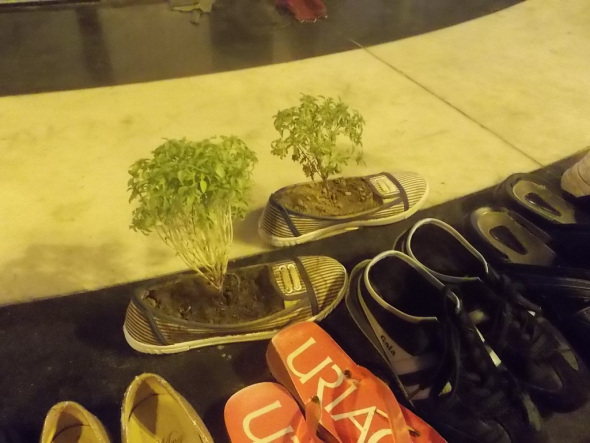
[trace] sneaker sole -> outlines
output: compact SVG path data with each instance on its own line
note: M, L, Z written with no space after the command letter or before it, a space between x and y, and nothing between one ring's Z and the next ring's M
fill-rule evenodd
M261 238L265 241L276 247L284 247L293 246L324 238L329 237L358 229L362 227L372 227L390 224L405 220L413 215L420 209L427 198L429 193L429 186L427 182L424 194L412 208L400 214L385 218L361 220L355 220L350 222L338 224L320 229L295 237L280 237L271 235L264 231L259 220L258 231Z
M154 345L141 342L133 338L124 324L123 331L127 343L138 352L152 354L173 354L208 346L263 340L271 338L283 328L274 330L251 333L219 336L167 345ZM325 309L317 315L302 321L308 321L313 322L322 320L330 314L338 305L344 297L348 290L349 278L347 273L345 273L345 280L342 288L332 303Z

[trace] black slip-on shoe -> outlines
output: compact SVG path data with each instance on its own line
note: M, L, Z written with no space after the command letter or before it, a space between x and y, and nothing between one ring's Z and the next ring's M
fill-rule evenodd
M532 175L518 173L508 177L494 190L494 197L500 205L518 212L549 234L557 242L563 253L580 266L590 266L590 213L565 198L564 194L559 187Z
M486 341L514 375L525 385L535 402L540 406L562 411L571 411L583 405L588 397L587 379L589 374L584 364L558 329L549 322L532 302L523 296L526 288L493 269L482 254L451 226L438 219L423 219L415 224L408 232L404 241L404 250L455 291L467 311Z
M558 251L553 239L545 232L517 213L506 208L482 207L472 212L468 217L467 230L476 246L498 269L524 284L532 301L542 307L545 315L564 332L569 340L581 353L590 358L590 270L578 268Z
M490 443L544 442L546 438L539 413L532 401L503 366L496 366L477 330L462 307L462 303L453 292L413 259L398 251L388 251L359 264L352 272L350 290L345 299L346 312L361 333L346 332L348 336L355 336L355 347L348 348L353 358L363 361L373 349L378 356L382 367L376 372L382 376L387 372L394 391L400 399L439 431L449 442Z

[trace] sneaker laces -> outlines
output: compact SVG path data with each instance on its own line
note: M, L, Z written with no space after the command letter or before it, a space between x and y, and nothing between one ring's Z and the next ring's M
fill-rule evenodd
M505 391L500 382L498 375L498 368L493 364L478 332L471 323L467 323L468 317L461 309L451 303L452 295L452 290L446 286L440 290L443 303L442 315L438 317L442 332L443 358L427 380L420 385L417 391L431 386L430 397L438 397L447 402L451 402L457 398L459 385L468 385L461 388L462 393L471 396L467 403L477 409L479 415L486 416L496 416L503 411L508 403Z
M506 275L491 271L486 282L493 291L481 291L495 306L496 310L492 317L491 333L494 337L495 346L499 350L515 344L519 345L519 352L526 352L529 358L534 360L543 356L551 347L547 346L550 338L541 327L534 314L540 314L542 309L521 295L525 288L522 284L514 282Z

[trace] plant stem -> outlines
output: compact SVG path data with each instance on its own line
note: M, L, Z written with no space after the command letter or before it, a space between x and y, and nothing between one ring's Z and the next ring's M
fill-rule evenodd
M233 235L233 227L230 206L224 203L211 208L209 223L203 224L197 227L192 216L185 214L158 227L157 231L164 242L176 250L180 258L192 269L220 292L222 292Z

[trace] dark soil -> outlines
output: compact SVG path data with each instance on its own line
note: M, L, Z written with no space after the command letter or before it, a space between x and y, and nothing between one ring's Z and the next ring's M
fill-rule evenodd
M222 294L202 278L196 275L187 276L154 288L145 296L145 300L155 308L168 315L185 320L201 322L212 324L233 324L245 322L265 317L284 308L284 301L276 292L271 283L270 271L266 268L258 267L238 269L234 272L229 272L226 276Z
M348 216L361 213L379 207L382 203L381 199L374 194L368 184L362 178L339 178L328 181L328 190L326 190L321 182L312 182L282 189L275 194L278 201L285 207L291 210L317 216Z

